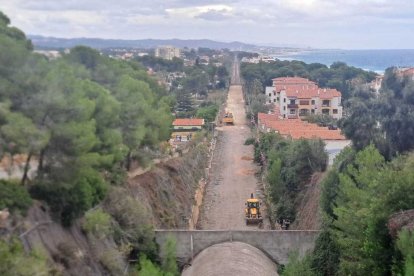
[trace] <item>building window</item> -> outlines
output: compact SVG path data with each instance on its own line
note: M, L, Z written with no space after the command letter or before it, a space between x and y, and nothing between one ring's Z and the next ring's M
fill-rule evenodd
M276 102L276 99L274 99L274 102Z
M291 98L290 103L291 104L293 104L291 105L295 104L295 100L292 100Z
M279 103L279 97L278 97L276 99Z
M311 104L314 105L315 105L315 100L311 100Z
M305 100L300 100L299 104L302 105L309 105L309 101Z
M283 106L283 110L286 110L286 106Z
M290 109L290 113L291 115L295 115L296 113L295 109Z
M338 114L338 109L333 109L333 114Z
M283 102L286 103L286 98L285 99L284 97Z
M269 93L269 97L271 97L271 93Z
M324 100L323 99L322 106L327 107L331 106L330 105L330 101L328 100Z
M329 114L329 109L322 109L322 114L330 115Z
M312 114L315 114L315 110L313 108L311 111Z

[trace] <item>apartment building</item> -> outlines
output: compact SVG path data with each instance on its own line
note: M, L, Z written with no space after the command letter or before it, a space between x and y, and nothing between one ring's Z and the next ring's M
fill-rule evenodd
M284 118L297 118L313 114L324 114L332 116L333 118L340 119L342 116L341 93L335 89L327 88L319 88L316 83L307 79L298 77L273 78L273 87L266 87L265 93L266 93L268 104L274 104L280 109L280 115Z
M155 49L155 56L158 57L169 60L172 60L174 57L179 58L180 58L180 49L172 46L160 46Z

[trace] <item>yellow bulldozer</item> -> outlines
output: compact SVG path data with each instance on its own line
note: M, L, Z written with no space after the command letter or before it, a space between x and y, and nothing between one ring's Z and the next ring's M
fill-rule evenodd
M228 111L226 111L222 120L223 123L227 125L233 125L234 123L234 118L232 113Z
M261 203L258 198L254 198L253 193L252 193L250 198L246 200L245 206L246 204L245 213L246 225L253 224L259 224L263 222L263 218L261 213L260 210Z

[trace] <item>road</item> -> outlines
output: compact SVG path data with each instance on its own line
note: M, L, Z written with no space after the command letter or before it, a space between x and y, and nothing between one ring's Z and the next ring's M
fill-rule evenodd
M253 193L259 192L259 185L255 173L259 170L258 166L253 162L253 145L248 146L244 145L245 140L251 136L251 132L247 124L242 88L240 84L239 69L238 63L235 61L232 76L232 84L229 90L227 102L227 109L233 113L235 121L234 126L224 126L218 129L218 138L214 155L210 180L206 188L200 219L198 225L200 229L212 229L216 230L229 229L235 230L248 229L257 229L259 226L246 226L244 218L244 211L246 199Z

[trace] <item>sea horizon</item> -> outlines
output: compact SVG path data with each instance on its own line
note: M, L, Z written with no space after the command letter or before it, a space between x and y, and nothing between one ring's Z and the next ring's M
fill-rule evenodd
M320 63L329 66L336 62L344 62L348 65L360 68L369 71L373 71L377 73L384 73L387 68L392 67L414 67L414 49L375 49L369 50L365 49L357 50L331 49L306 49L296 52L291 52L284 54L277 54L272 56L281 60L299 60L308 63Z

